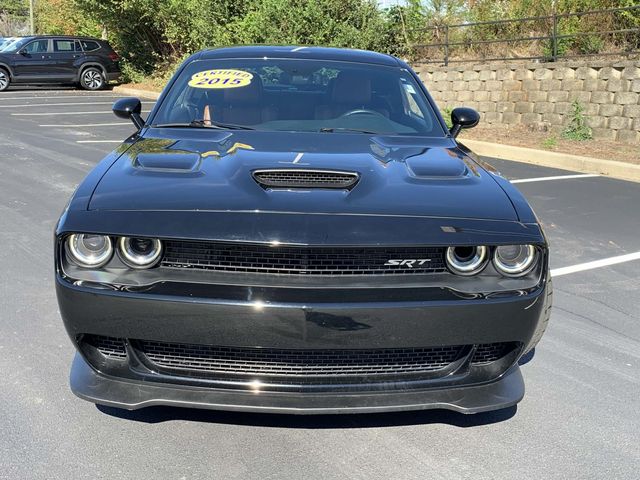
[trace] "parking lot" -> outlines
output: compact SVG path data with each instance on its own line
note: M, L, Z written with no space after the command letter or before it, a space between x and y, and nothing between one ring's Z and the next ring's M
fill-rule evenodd
M111 104L119 96L110 91L89 93L66 89L13 89L0 94L0 270L0 327L0 478L293 478L386 478L454 479L509 478L543 479L568 478L640 478L640 184L506 161L490 160L505 176L517 182L545 226L551 245L555 300L550 326L533 358L522 367L528 393L517 408L471 416L442 411L366 415L299 417L189 410L159 407L130 412L94 406L71 395L67 379L73 350L59 317L54 291L52 245L54 224L78 182L103 156L134 131L133 125L112 115ZM148 112L153 102L143 100L143 112Z

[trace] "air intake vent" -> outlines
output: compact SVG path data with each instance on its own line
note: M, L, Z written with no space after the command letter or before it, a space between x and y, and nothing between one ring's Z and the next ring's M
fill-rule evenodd
M253 179L264 188L276 189L297 188L350 189L357 183L359 177L358 173L353 172L322 170L293 169L271 169L267 170L257 170L253 172Z
M478 365L490 363L498 360L510 353L516 348L520 348L521 344L514 342L504 342L500 343L478 344L471 363Z
M125 359L127 355L124 340L120 338L116 338L96 335L86 335L83 340L83 342L94 347L105 357L111 359Z

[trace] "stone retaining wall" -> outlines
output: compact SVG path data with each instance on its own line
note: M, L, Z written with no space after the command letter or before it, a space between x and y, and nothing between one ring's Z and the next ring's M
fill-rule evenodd
M427 64L415 64L415 68L441 109L465 105L478 110L482 116L482 121L490 124L525 125L538 129L561 131L571 118L572 102L576 100L582 104L588 125L592 128L594 138L630 142L640 142L640 60L610 62L581 60L574 62L542 63L510 63L440 67Z

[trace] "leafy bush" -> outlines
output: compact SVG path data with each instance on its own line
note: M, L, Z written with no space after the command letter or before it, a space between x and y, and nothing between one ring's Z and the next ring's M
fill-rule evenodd
M130 79L169 72L183 56L206 47L253 43L320 45L371 49L416 59L442 59L444 54L443 46L419 48L419 44L442 43L447 35L446 25L463 25L448 29L448 41L460 43L449 51L451 57L489 57L507 54L515 56L540 56L542 49L547 59L553 55L552 43L546 41L498 43L478 43L479 40L497 40L550 35L553 24L549 18L520 22L492 23L470 26L469 23L550 15L554 11L562 13L635 5L638 0L514 0L407 0L385 10L380 9L376 0L36 0L37 28L38 32L99 36L105 31L110 42L123 58L127 75ZM557 56L578 53L600 53L613 44L618 50L640 48L640 37L636 32L622 33L603 37L595 31L640 27L640 10L610 14L587 15L579 17L558 17L558 34L563 35L586 31L594 34L558 39ZM23 0L0 0L0 16L17 15L24 19L27 2Z
M587 35L580 38L576 39L575 43L579 53L584 54L596 54L600 52L604 49L605 44L604 40L600 37L596 35Z
M126 83L142 83L145 79L145 74L137 69L129 60L123 59L120 63L121 70L123 75L123 81Z
M388 51L390 46L389 26L385 15L372 0L325 0L312 2L305 0L263 0L258 2L249 0L123 0L73 0L76 8L96 24L105 26L112 44L138 73L147 74L156 69L166 72L183 56L206 47L253 43L318 45L338 46ZM53 2L62 0L39 0L43 2Z
M572 112L569 124L567 126L561 135L567 139L580 141L592 139L592 132L591 128L587 126L583 112L584 112L584 108L576 99L572 104Z
M66 0L45 0L35 2L35 7L36 31L40 33L45 33L55 35L78 35L95 36L100 37L102 30L101 26L80 11L72 1Z

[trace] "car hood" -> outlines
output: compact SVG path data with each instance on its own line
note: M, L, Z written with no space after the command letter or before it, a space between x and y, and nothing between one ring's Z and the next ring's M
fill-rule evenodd
M149 130L133 144L123 144L120 148L122 153L96 186L89 204L89 210L264 212L414 216L471 218L514 221L518 219L510 200L491 175L462 153L451 139L336 133L304 133L249 131L223 131L161 128ZM255 181L252 172L266 169L311 169L353 172L359 175L358 183L351 189L265 188Z

